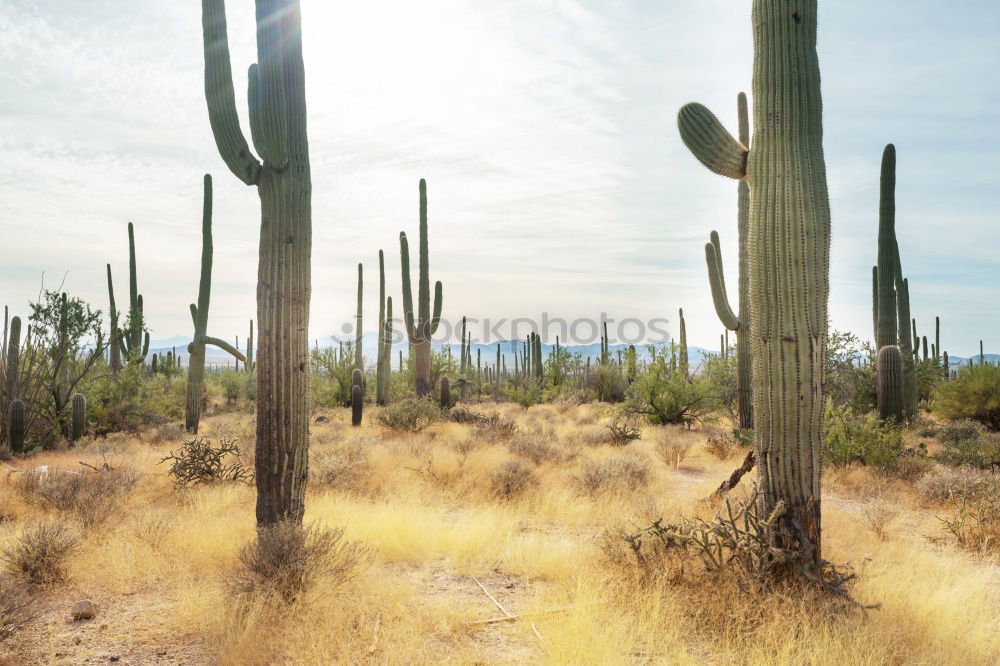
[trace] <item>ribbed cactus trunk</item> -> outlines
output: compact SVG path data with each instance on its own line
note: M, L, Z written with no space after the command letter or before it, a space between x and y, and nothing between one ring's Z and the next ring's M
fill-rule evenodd
M84 395L76 392L71 399L71 429L70 438L72 442L76 442L83 436L86 425L86 399Z
M257 526L266 527L282 520L302 521L307 476L309 361L308 331L311 288L311 178L307 131L304 66L302 58L300 3L296 0L256 0L258 64L250 66L248 95L251 138L263 164L251 153L239 124L233 89L223 0L202 0L205 55L205 87L210 119L217 146L229 169L246 184L257 186L261 210L257 297L257 436L255 462Z
M824 160L819 66L816 50L817 0L754 0L752 10L754 54L753 77L753 142L750 150L734 139L705 107L691 103L681 110L679 122L683 139L698 159L716 173L748 181L751 203L749 222L750 310L755 314L751 334L753 363L755 438L764 514L775 514L781 528L778 546L792 553L788 565L818 573L821 563L820 489L822 444L823 392L828 326L830 215Z
M689 364L685 317L684 319L683 309L679 309L679 365L681 373L688 376Z
M752 376L752 362L750 344L750 333L748 237L750 196L748 183L743 179L738 182L738 193L739 295L738 314L733 312L727 294L718 233L712 230L709 243L705 245L706 258L715 309L726 329L736 332L737 353L737 407L739 427L745 429L753 429ZM746 95L740 92L737 99L739 132L739 140L742 145L749 148L750 144L749 121ZM728 339L722 343L722 357L726 358L728 350Z
M440 281L435 283L435 289L432 316L430 294L426 181L422 178L419 182L419 236L418 309L414 314L410 274L410 263L407 237L404 232L400 233L401 262L404 305L404 319L410 343L416 393L420 396L427 395L431 391L430 378L431 339L438 327L442 304L442 285Z
M111 370L116 373L122 369L122 364L120 342L120 334L119 319L115 301L111 268L111 264L107 264L106 268L109 298L109 317L110 321L109 338L109 358L108 362Z
M385 333L386 315L386 307L384 257L383 251L379 249L379 300L378 337L376 367L376 393L375 397L377 406L386 404L388 380L388 365L390 360L391 340L387 346Z
M228 352L238 359L245 360L244 356L234 347L223 340L207 336L207 325L210 302L212 266L213 260L212 219L213 201L211 177L207 173L204 177L204 187L202 233L202 247L198 303L190 305L194 328L193 341L188 345L189 359L185 412L185 426L187 431L197 434L200 421L204 374L206 358L206 345L213 344Z
M358 267L357 296L357 305L355 327L355 331L354 368L363 371L364 367L363 348L362 350L363 340L363 265L359 262Z

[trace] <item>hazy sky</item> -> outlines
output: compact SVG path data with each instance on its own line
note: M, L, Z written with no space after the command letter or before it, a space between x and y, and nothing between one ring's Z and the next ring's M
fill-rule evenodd
M389 290L399 298L398 232L417 232L417 180L429 180L431 279L443 281L445 317L558 317L669 318L684 307L690 342L714 348L722 328L712 308L702 247L713 227L720 231L731 289L736 281L736 184L708 172L687 153L675 128L676 111L685 101L701 100L734 128L736 92L749 89L752 60L749 0L482 0L302 1L313 180L313 336L337 333L354 317L357 261L365 262L367 330L377 314L377 251L385 248ZM219 337L243 336L254 311L259 210L257 194L230 175L214 147L203 96L200 3L195 0L0 0L0 301L22 315L44 279L50 288L66 278L67 290L107 310L104 263L112 262L119 304L127 299L127 221L136 224L140 286L154 339L192 333L187 304L196 299L200 245L201 175L215 176L215 262L210 332ZM1000 4L993 0L874 2L870 0L821 1L819 47L833 226L831 325L871 337L871 266L875 257L879 162L885 142L897 144L897 225L904 272L910 277L912 308L922 334L932 334L933 316L942 315L944 349L967 356L984 337L988 351L1000 351L998 219L1000 205ZM229 1L228 14L238 101L244 99L246 69L255 55L252 3Z

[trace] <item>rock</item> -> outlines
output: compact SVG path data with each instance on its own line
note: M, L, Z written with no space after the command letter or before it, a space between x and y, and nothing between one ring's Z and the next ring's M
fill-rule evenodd
M90 599L83 599L73 604L72 611L72 616L74 620L89 620L95 618L98 610L96 605Z
M110 662L117 662L121 659L119 655L112 655L108 658Z

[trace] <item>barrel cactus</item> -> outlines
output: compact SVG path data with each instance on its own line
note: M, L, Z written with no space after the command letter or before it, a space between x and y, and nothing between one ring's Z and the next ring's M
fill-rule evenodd
M224 0L202 0L206 100L216 145L227 166L240 181L257 188L261 209L257 296L258 351L256 365L257 436L255 460L257 495L256 519L259 526L269 526L284 520L301 521L304 509L309 433L309 314L311 290L311 180L306 111L300 0L256 0L257 62L248 71L249 118L252 142L263 163L249 149L235 106Z
M752 0L752 21L754 52L752 93L754 129L751 148L734 139L706 107L690 103L680 110L679 123L682 139L698 160L715 173L747 182L753 203L749 218L750 311L754 313L751 341L756 454L761 480L763 513L777 520L779 546L788 554L787 565L816 574L821 567L820 480L822 450L823 388L828 331L830 216L822 137L822 108L818 59L816 50L817 0Z

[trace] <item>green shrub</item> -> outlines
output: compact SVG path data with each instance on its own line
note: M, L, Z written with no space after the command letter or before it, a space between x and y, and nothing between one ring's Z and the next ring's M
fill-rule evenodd
M938 430L937 437L943 448L942 452L939 457L942 462L952 465L961 466L965 465L981 469L988 468L1000 455L1000 444L994 438L990 437L979 423L970 419L964 419L946 424Z
M616 403L622 402L625 398L628 385L627 380L621 368L614 364L598 365L589 375L586 382L587 388L596 393L598 400L603 402Z
M932 410L948 419L971 419L983 424L987 428L993 431L1000 431L1000 367L986 364L962 366L954 380L941 382L937 385L932 402Z
M376 409L373 416L373 420L380 425L390 430L412 432L419 432L432 423L442 420L444 415L437 402L431 396L421 398L412 397Z
M669 370L661 361L650 366L649 372L631 385L624 409L627 413L644 415L651 424L658 425L679 424L688 425L699 420L710 410L710 386L702 378L686 378L682 372Z
M77 389L87 397L87 420L96 435L104 435L115 432L138 432L145 428L183 419L186 390L186 373L174 376L159 374L151 375L142 366L135 365L124 368L116 374L103 373L92 380L85 380Z
M836 406L832 400L828 400L825 412L824 427L824 457L826 461L836 465L842 465L855 462L884 469L893 469L903 451L902 433L899 428L881 423L873 412L863 416L858 416L846 405Z
M526 409L540 402L542 398L542 387L533 380L521 380L521 381L510 383L506 390L506 395L508 399ZM484 387L484 392L488 394L491 387Z

